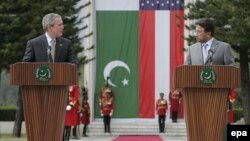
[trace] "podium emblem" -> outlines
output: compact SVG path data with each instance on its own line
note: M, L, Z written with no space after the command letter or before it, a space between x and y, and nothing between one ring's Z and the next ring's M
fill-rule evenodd
M35 74L36 79L41 82L46 82L50 80L51 78L51 70L46 66L41 66L37 68Z
M216 75L214 71L210 68L207 67L203 69L202 70L200 73L200 79L201 83L206 84L213 84L216 79Z

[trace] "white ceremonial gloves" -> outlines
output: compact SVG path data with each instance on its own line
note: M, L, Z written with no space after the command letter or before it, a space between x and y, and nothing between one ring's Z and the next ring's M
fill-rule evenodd
M66 111L70 111L72 108L72 106L71 105L67 105L66 107Z

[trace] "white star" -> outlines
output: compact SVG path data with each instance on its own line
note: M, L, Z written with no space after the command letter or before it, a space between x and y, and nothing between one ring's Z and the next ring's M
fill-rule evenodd
M127 85L128 85L128 83L129 79L128 81L125 77L124 80L122 82L124 86Z

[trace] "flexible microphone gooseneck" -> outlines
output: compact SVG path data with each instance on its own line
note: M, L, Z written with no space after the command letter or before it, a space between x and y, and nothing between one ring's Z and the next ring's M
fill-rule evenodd
M208 58L206 64L210 63L208 64L211 65L212 65L213 59L213 55L215 52L215 50L213 49L209 49L208 52Z
M51 47L49 46L47 46L47 52L48 62L52 62L51 51Z

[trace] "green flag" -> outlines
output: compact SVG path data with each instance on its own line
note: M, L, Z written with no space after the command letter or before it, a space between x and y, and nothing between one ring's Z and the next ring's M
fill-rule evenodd
M110 85L115 94L114 101L114 110L113 117L120 118L133 118L138 117L138 69L137 65L138 59L138 13L135 11L130 12L122 11L117 12L103 11L102 12L96 11L97 35L97 62L96 79L95 102L95 117L100 117L99 102L98 103L99 92L104 83L107 76L111 77L110 78Z

